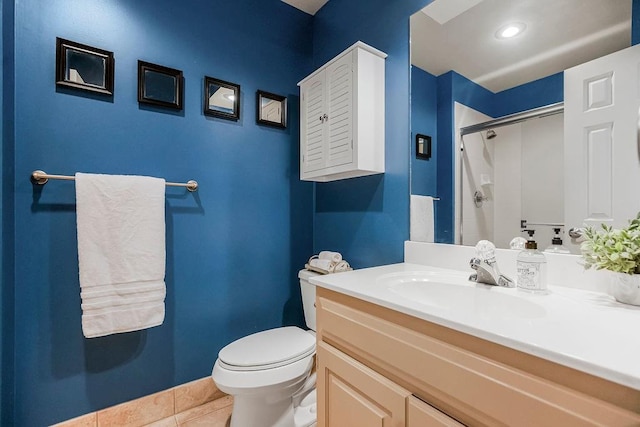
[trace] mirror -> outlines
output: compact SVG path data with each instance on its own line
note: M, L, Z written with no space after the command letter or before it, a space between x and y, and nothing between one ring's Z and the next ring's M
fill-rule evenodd
M425 135L421 134L416 134L415 138L416 140L416 144L415 148L416 152L416 157L420 159L429 160L431 157L432 144L432 140L430 136Z
M562 167L558 166L557 145L562 145L562 115L554 115L550 123L536 123L538 119L493 129L488 128L460 137L460 128L542 107L563 101L563 70L629 46L631 38L631 0L603 1L599 0L473 0L465 2L436 0L411 17L411 135L424 134L433 136L432 157L428 162L420 160L412 137L411 176L411 194L437 197L441 200L434 202L435 242L475 244L481 235L504 248L515 235L525 237L524 229L536 228L536 238L542 250L548 246L560 212L564 210L562 195L537 189L563 189ZM490 214L491 220L483 225L461 227L464 209L476 210L475 221ZM510 23L524 31L511 38L505 38L501 32ZM510 195L500 195L504 184L508 184ZM548 208L548 212L531 211L531 206ZM516 135L520 145L506 142ZM476 204L491 212L480 214ZM551 128L560 135L550 135ZM525 227L521 227L521 220L527 220ZM524 143L532 140L532 148ZM530 169L538 180L530 177ZM514 197L522 201L513 203Z
M157 106L166 107L178 110L182 110L183 106L183 75L182 71L163 66L142 61L138 61L138 102L142 104L147 104Z
M63 86L109 95L113 95L114 79L114 56L111 52L60 38L56 38L56 85Z
M279 128L286 128L286 117L287 113L286 102L286 97L261 90L256 91L256 117L257 123Z
M204 112L205 115L231 120L239 120L240 114L239 104L240 92L240 85L217 79L211 77L205 76L205 89Z

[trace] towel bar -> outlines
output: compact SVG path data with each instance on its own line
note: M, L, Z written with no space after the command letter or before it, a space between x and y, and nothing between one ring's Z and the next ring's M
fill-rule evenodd
M47 174L46 172L39 170L34 170L31 175L31 179L32 183L39 185L43 185L47 183L49 179L64 180L75 180L74 176L59 175ZM166 186L185 187L191 192L197 191L198 187L197 181L193 180L189 180L188 182L182 183L166 182Z

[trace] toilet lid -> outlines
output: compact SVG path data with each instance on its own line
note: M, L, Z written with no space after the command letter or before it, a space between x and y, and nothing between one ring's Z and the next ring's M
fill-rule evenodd
M273 368L286 365L311 355L315 352L315 336L295 326L288 326L260 332L241 338L224 347L219 353L219 360L225 368L232 370L256 370Z

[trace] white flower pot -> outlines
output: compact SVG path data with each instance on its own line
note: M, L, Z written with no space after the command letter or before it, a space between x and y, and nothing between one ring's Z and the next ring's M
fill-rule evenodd
M609 288L609 293L618 301L625 304L640 305L640 274L631 274L612 272Z

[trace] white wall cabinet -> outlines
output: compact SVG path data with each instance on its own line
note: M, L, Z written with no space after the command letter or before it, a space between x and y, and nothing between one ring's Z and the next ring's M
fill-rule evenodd
M374 174L384 173L385 127L385 54L361 42L359 41L299 83L301 97L300 152L300 179L323 182Z

